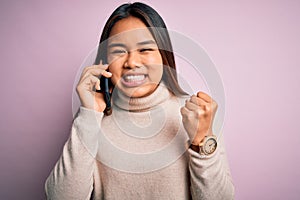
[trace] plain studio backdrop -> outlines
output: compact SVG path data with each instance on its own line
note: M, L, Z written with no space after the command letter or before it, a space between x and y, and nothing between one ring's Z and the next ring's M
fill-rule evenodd
M300 2L295 0L285 1L190 1L157 0L145 2L154 7L162 16L170 29L180 32L191 38L203 47L215 64L224 84L226 99L226 114L223 129L230 166L236 189L236 199L242 200L253 199L299 199L300 195L300 170L300 142L299 129L300 95L299 91L300 81L300 61L299 57L300 47ZM73 84L79 67L91 50L96 46L105 21L114 9L126 1L57 1L40 1L36 0L22 1L2 0L0 4L1 56L0 90L1 98L0 109L1 113L0 122L0 157L0 199L22 199L26 200L44 199L44 182L60 155L64 143L69 136L72 119L72 100Z

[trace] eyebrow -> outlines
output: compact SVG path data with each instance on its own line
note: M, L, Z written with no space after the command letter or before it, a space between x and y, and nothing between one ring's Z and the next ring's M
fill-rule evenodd
M152 40L149 40L145 41L137 43L139 45L153 44L156 44L156 42Z
M112 43L108 45L108 48L118 47L122 47L126 48L126 45L122 43ZM145 40L147 41L138 42L137 45L143 45L152 44L156 44L156 42L152 40Z
M108 48L117 47L125 47L123 48L127 47L123 44L121 43L113 43L109 45L108 44Z

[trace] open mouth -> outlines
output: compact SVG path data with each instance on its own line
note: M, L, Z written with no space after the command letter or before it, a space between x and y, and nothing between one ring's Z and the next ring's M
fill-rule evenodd
M127 74L129 75L124 75L121 80L123 85L127 87L136 87L141 85L146 81L147 75L143 74Z

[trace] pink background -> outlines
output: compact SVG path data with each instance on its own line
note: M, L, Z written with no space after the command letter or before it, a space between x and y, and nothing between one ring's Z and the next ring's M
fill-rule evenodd
M299 57L300 47L300 2L295 0L285 1L188 1L156 0L149 3L161 14L170 29L178 31L191 37L205 48L219 71L224 83L226 98L226 117L223 130L225 137L228 157L236 189L236 199L300 199L300 161L299 112L300 61ZM0 199L43 199L44 182L58 158L70 131L72 116L72 89L77 70L85 57L97 44L99 34L109 14L124 1L33 1L11 1L5 0L0 2L1 43L1 77L0 82L1 100L0 109L1 113L0 122L0 161Z

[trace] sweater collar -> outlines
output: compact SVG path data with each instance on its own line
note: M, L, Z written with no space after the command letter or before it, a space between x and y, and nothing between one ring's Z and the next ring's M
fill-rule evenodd
M134 98L129 97L125 95L121 92L119 90L115 89L113 93L113 99L114 105L122 109L127 111L138 112L149 110L154 107L162 103L168 99L170 98L171 94L166 86L162 81L157 87L154 92L149 95L144 97Z

